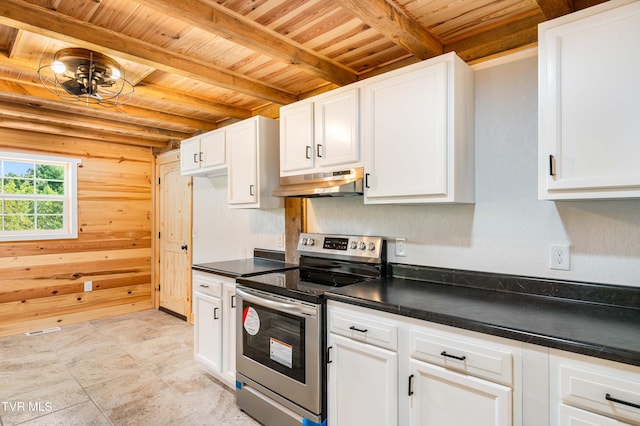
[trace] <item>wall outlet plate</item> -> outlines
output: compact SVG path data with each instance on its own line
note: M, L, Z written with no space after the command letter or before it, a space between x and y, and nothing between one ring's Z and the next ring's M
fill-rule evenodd
M570 245L566 244L550 244L549 261L549 268L559 270L570 270Z
M85 281L84 284L84 290L85 292L89 292L92 291L92 281Z
M395 249L395 255L399 257L405 257L406 255L406 238L396 238Z

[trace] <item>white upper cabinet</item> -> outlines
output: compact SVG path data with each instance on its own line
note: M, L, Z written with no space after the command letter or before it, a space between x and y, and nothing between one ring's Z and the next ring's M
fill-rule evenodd
M613 0L539 25L539 198L555 200L572 199L640 197L640 33L640 2L627 0L617 1Z
M475 202L474 107L474 80L473 71L453 53L444 55L365 80L362 87L362 129L365 175L365 204L458 203L471 203Z
M276 188L279 182L278 169L278 120L257 116L225 128L227 141L229 170L228 185L228 203L230 208L277 208L282 206L282 199L271 195L271 191Z
M182 141L180 147L181 175L205 176L210 175L222 175L227 173L226 152L225 133L224 129L219 129Z
M352 85L285 106L280 109L280 176L286 176L307 173L338 170L361 166L359 131L359 88Z

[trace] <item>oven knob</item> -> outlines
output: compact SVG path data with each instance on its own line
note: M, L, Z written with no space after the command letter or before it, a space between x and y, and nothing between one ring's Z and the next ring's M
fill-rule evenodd
M303 237L301 241L302 246L303 245L307 245L308 243L308 239L305 237Z
M369 251L371 251L375 250L375 244L373 242L369 242L371 243L368 243L367 247Z
M311 246L315 245L315 240L313 238L309 238L307 242L307 245Z
M358 246L359 249L361 250L365 250L366 248L366 244L364 242L360 242Z
M350 244L350 248L353 249L357 249L358 245L359 244L355 241L352 241Z

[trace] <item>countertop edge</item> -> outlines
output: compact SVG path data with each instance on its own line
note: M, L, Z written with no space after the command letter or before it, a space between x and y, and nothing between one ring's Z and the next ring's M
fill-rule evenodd
M634 352L630 352L623 349L564 339L523 330L514 329L488 323L480 322L457 316L453 316L430 311L413 309L381 302L368 300L356 297L328 292L324 296L329 300L333 300L402 316L481 333L505 338L517 341L575 353L636 366L640 366L640 357Z

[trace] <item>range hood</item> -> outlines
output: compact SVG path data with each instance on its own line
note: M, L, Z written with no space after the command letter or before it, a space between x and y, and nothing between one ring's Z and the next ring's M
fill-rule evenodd
M300 197L304 198L319 197L351 196L363 194L363 182L364 172L363 168L355 168L329 172L305 174L283 177L280 178L280 186L273 191L271 195L283 197Z

